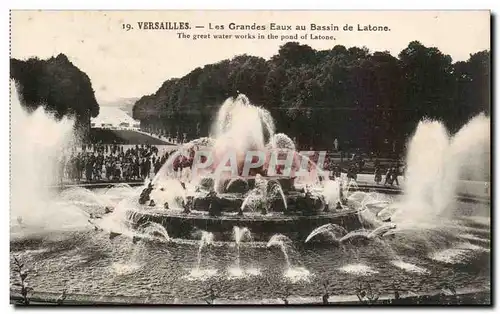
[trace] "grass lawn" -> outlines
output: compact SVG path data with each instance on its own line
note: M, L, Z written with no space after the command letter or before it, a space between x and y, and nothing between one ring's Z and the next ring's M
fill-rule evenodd
M159 145L164 145L169 143L156 138L145 134L130 130L120 130L98 129L90 129L90 137L89 139L91 143L113 144L138 145L142 144Z

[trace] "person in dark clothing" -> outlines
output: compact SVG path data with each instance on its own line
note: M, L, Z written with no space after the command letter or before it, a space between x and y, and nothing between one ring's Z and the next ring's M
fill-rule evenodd
M341 176L341 168L340 166L336 166L335 171L335 176L336 178L340 178Z
M396 183L399 187L398 176L398 172L396 167L395 166L392 170L391 177L391 182L392 180L391 186L392 184L392 183Z
M364 159L361 156L360 159L358 162L358 164L359 168L358 173L362 173L365 163Z
M93 165L90 159L91 158L89 158L86 163L85 167L86 173L86 180L88 181L92 181Z
M149 158L146 158L145 161L145 177L149 177L149 176L151 169L151 162Z
M139 177L140 170L140 166L139 161L137 158L133 164L133 175L134 179L138 179L140 176Z
M390 184L391 185L393 184L392 179L392 169L390 168L389 167L386 173L384 185Z
M111 179L114 175L113 171L114 169L111 162L108 162L106 166L106 176L108 181L111 180Z
M119 164L117 164L115 165L114 174L115 180L120 180L121 178L122 172Z
M354 180L355 182L357 178L356 167L353 165L351 165L348 170L348 172L347 176L349 180Z
M154 173L157 174L161 168L162 165L159 159L160 158L158 158L155 163L154 166Z
M142 159L141 162L141 175L142 179L145 179L147 175L146 163L145 159Z
M380 184L382 180L382 170L378 165L375 169L375 171L374 176L375 174L374 181L377 183L375 184Z

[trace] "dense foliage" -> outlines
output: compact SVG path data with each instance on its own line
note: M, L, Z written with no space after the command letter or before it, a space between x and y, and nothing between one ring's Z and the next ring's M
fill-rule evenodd
M19 83L18 88L22 101L23 105L32 111L42 105L47 110L54 113L57 118L61 118L66 115L71 115L76 117L77 125L88 128L90 125L90 117L96 117L99 112L99 107L94 94L89 77L83 72L71 63L64 54L60 54L56 57L53 57L47 60L41 60L37 58L31 58L25 61L14 59L10 59L10 67L11 65L10 77Z
M312 146L316 149L330 149L336 137L345 149L358 148L368 151L402 150L404 142L414 130L418 122L425 117L442 120L451 131L455 131L471 117L481 112L490 113L490 51L473 53L466 62L453 63L451 57L440 52L437 48L427 47L414 40L396 58L387 52L370 52L365 48L348 48L338 45L329 50L317 51L308 46L292 42L284 44L270 60L252 56L243 55L195 69L183 77L166 80L155 94L144 96L136 102L133 111L134 118L141 120L142 125L158 132L173 135L187 133L188 139L207 135L218 107L225 99L238 93L245 93L253 103L267 108L275 119L278 132L286 133L304 147Z

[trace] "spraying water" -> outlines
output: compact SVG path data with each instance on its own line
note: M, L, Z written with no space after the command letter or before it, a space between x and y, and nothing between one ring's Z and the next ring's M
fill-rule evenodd
M405 195L406 200L405 205L408 208L413 208L412 215L416 220L424 220L435 217L435 214L443 211L447 205L448 198L443 198L444 194L439 193L442 188L447 184L451 184L449 168L445 166L448 162L449 142L449 136L446 129L443 124L437 121L423 121L419 123L416 132L410 143L407 160L408 164ZM428 147L433 147L431 152Z
M139 228L137 231L139 234L143 235L148 238L164 241L168 241L167 242L171 240L166 229L160 224L153 222L148 222Z
M337 180L332 180L328 179L324 181L323 186L323 196L327 205L329 210L335 210L337 203L341 202L340 197L341 193L340 190L341 186Z
M279 247L283 254L286 262L287 267L286 267L284 275L287 279L294 283L300 281L308 281L310 278L310 274L309 270L308 270L303 267L298 267L291 264L288 252L290 250L292 250L292 241L287 237L281 234L276 234L271 237L267 244L267 248L275 246Z
M241 241L247 240L251 240L251 233L248 228L244 227L241 228L236 226L233 229L233 236L235 241L237 252L236 264L236 268L240 268L240 247Z
M11 80L11 139L11 200L11 236L44 233L50 233L55 231L88 228L88 214L76 206L69 204L52 202L55 192L48 187L60 184L61 171L59 162L65 150L75 144L74 121L66 117L58 121L41 106L33 112L29 113L22 107L15 83Z
M202 256L202 251L204 247L208 246L213 244L214 238L213 232L202 231L197 254L197 262L196 267L194 267L186 277L189 280L201 280L203 281L217 274L217 269L205 269L201 268Z
M241 211L249 207L249 210L255 210L255 205L263 195L268 199L281 198L285 211L288 206L283 187L277 182L271 183L259 191L255 190L251 193L247 193L250 186L247 177L255 178L261 174L263 181L272 181L271 176L287 176L279 171L283 171L282 166L274 163L278 158L282 162L285 155L287 161L292 163L291 171L299 171L301 166L301 159L307 161L309 171L307 175L297 177L297 182L304 181L309 184L319 185L319 175L324 176L323 172L318 170L317 165L308 158L295 151L296 147L292 140L286 135L281 133L275 134L275 127L272 117L268 111L251 103L244 94L237 97L227 99L220 108L211 130L210 136L194 140L184 145L176 152L171 155L151 182L155 188L151 196L157 204L170 200L177 195L185 197L185 193L194 194L199 194L203 182L209 177L212 181L209 190L213 190L220 195L235 189L246 196ZM169 179L178 179L178 172L183 172L182 180L186 187L185 191L180 190ZM245 169L250 161L255 165L259 161L259 165ZM261 154L249 159L249 152ZM277 173L268 173L269 170L273 171L273 165ZM288 160L289 153L293 158Z
M456 172L461 179L480 181L490 181L490 146L490 127L491 123L490 118L481 113L472 119L454 135L451 141L451 155L459 161L458 167L462 167Z
M476 178L481 174L489 172L489 166L490 128L490 120L482 114L477 116L464 125L458 133L451 138L442 122L426 120L420 122L410 143L407 158L407 167L404 198L392 217L393 221L410 223L419 222L434 222L436 216L450 216L455 199L457 185L463 173L470 178L473 173Z
M351 190L355 190L359 188L357 184L352 178L348 180L346 176L342 176L334 180L327 179L323 180L323 185L322 194L324 198L329 209L335 211L342 210L349 207L342 204L343 199L347 200L352 204L357 206L355 207L362 207L365 205L364 203L371 199L369 193L363 192L358 191L351 193Z
M248 209L251 211L256 211L256 209L263 206L267 206L268 202L277 199L281 199L285 212L288 207L286 198L282 188L279 182L275 180L263 180L261 176L257 174L256 181L256 187L249 192L243 201L241 207L240 206L241 211Z
M215 147L223 149L227 148L234 149L239 152L245 152L249 149L263 149L269 139L273 137L275 130L274 122L269 112L261 108L252 105L245 95L240 94L235 98L230 98L225 101L219 110L217 118L213 126L211 137L216 138Z
M285 196L282 188L278 181L272 180L274 181L267 181L269 186L270 186L268 189L268 193L267 197L270 198L274 198L278 196L280 197L283 202L283 204L285 211L286 211L288 207L286 198Z
M237 253L236 260L236 266L229 268L230 278L239 278L244 277L245 273L241 267L240 260L240 246L241 242L246 240L251 242L252 238L251 233L249 229L245 227L240 227L234 226L233 231L233 237L235 241L236 249ZM246 271L249 275L256 275L260 274L260 270L252 268Z
M391 264L398 268L411 273L426 274L430 273L427 269L401 260L402 259L391 260Z
M329 223L316 228L309 234L305 241L305 243L309 242L310 240L320 234L326 234L331 237L334 241L338 242L340 238L341 238L347 234L347 230L344 228L340 226L335 224Z
M339 269L342 272L351 274L359 276L370 276L378 273L378 271L367 265L359 263L360 264L349 264L344 266Z
M341 238L339 240L340 243L351 243L353 244L359 242L366 241L370 239L369 236L371 232L371 231L364 229L358 229L360 230L356 230L352 231L345 235Z
M290 245L291 241L289 238L283 235L279 234L274 234L270 239L267 244L267 247L271 247L276 246L281 250L284 256L286 262L287 268L291 268L291 265L287 251L287 246Z
M77 136L74 131L74 120L67 117L57 120L41 106L33 112L27 112L21 105L15 83L11 81L11 106L12 110L11 121L11 135L12 139L11 150L11 234L12 238L33 235L50 235L62 231L92 230L92 228L110 230L120 233L128 232L128 227L124 226L125 216L125 210L130 207L130 200L137 192L128 185L123 184L104 190L100 193L77 187L67 189L60 193L54 187L60 185L62 176L61 158L66 157L64 154L77 146ZM100 215L110 209L115 209L113 214L98 221L92 221L93 215ZM116 229L117 224L122 227Z
M202 257L202 249L207 246L213 244L213 242L214 238L213 233L204 231L202 231L201 239L200 239L198 251L197 256L197 264L196 269L199 270L201 265Z

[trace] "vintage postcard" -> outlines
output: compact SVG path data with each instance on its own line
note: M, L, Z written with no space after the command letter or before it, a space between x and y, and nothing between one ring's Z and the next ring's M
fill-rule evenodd
M11 117L10 302L17 305L192 304L290 305L294 304L369 305L426 304L491 305L491 196L490 91L491 87L490 11L84 11L12 10L10 70Z

